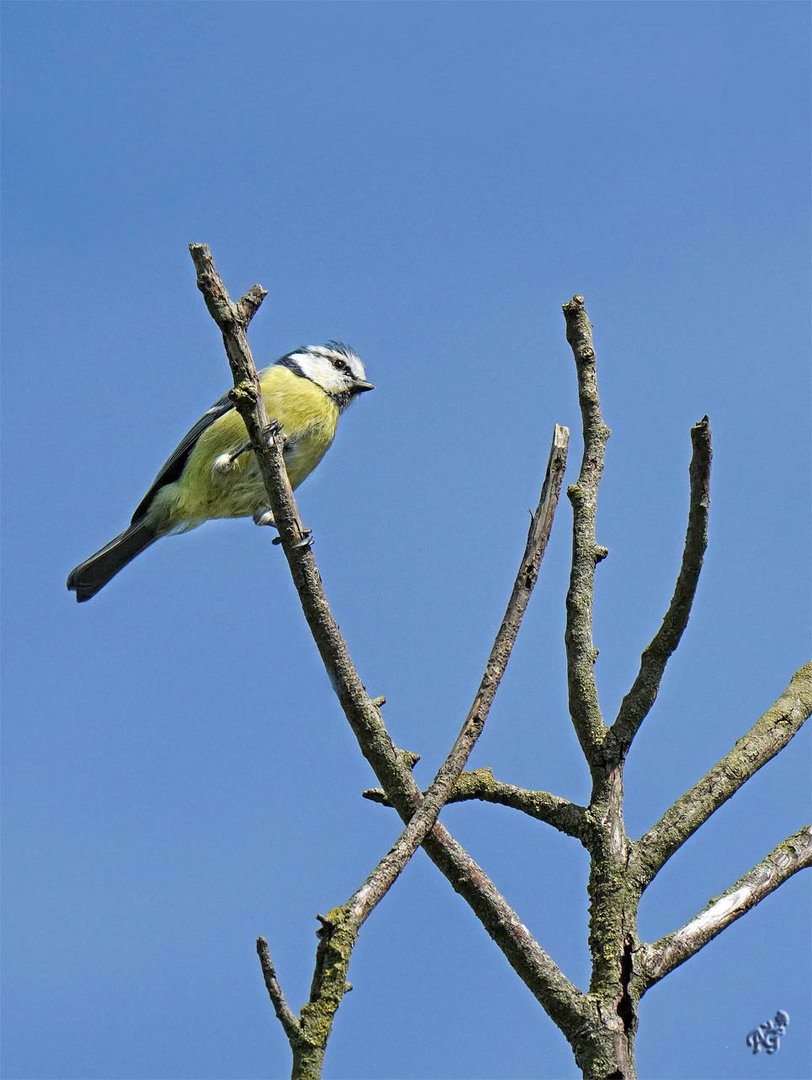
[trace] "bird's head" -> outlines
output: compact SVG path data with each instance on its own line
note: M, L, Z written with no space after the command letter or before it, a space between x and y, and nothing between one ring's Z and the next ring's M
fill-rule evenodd
M300 376L308 379L320 387L343 410L358 394L375 388L366 380L364 364L356 352L351 348L339 342L330 341L323 345L300 347L278 361Z

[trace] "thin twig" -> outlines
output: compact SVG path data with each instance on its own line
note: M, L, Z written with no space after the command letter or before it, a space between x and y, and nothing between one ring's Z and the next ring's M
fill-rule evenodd
M599 704L594 669L597 654L593 640L593 615L595 566L607 553L596 542L596 517L598 489L604 466L606 444L611 433L602 417L597 383L596 356L592 339L592 329L582 296L577 295L563 305L567 340L571 346L576 365L584 444L579 480L568 488L568 495L573 507L573 537L571 578L566 602L567 616L565 635L570 713L578 738L594 779L603 772L602 747L606 731Z
M644 945L635 956L635 971L641 981L643 993L674 969L691 957L729 925L750 910L799 870L812 866L812 826L807 826L780 844L754 868L721 895L708 903L707 907L681 928L652 944Z
M265 984L275 1012L291 1044L300 1040L302 1036L300 1024L287 1002L276 975L267 940L258 936L256 945Z
M469 771L462 771L445 805L456 803L477 800L511 808L549 825L566 834L584 842L589 834L589 826L586 808L565 798L546 791L526 789L497 780L489 767ZM364 798L382 805L392 806L383 789L369 789L362 793Z
M642 654L638 675L620 707L617 718L610 730L607 742L618 761L625 756L640 726L655 702L667 662L679 644L689 619L707 545L712 451L710 422L706 416L691 429L693 452L689 470L690 484L690 505L681 567L670 604L659 629Z
M796 672L781 695L724 757L672 805L661 818L634 846L629 869L644 890L665 863L705 821L743 786L745 782L785 747L812 713L812 661Z
M521 622L537 579L550 534L566 466L569 431L556 424L538 506L530 524L527 541L504 616L499 628L473 703L451 750L392 850L381 861L349 904L360 925L401 871L431 829L465 765L483 729L512 652Z
M258 284L251 287L236 305L232 302L213 261L211 253L206 244L190 244L189 250L197 272L197 285L202 294L209 312L221 331L235 386L245 381L254 386L260 403L262 402L256 369L246 335L248 325L267 294L267 290ZM264 409L262 407L260 419L264 419Z

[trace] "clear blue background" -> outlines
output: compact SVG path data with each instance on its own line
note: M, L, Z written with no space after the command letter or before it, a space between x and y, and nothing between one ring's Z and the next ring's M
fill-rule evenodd
M344 418L335 447L299 496L329 595L370 693L387 695L385 714L396 742L423 755L418 776L427 784L466 712L507 596L537 496L554 421L573 428L570 480L579 460L578 399L559 305L582 291L595 324L605 416L612 428L598 530L611 555L599 569L595 629L601 702L611 720L673 590L685 525L690 425L708 412L715 438L711 545L691 623L627 767L627 828L637 837L749 727L809 654L809 6L777 3L300 4L4 4L4 504L5 731L4 1074L9 1079L284 1077L289 1049L267 1001L253 950L256 934L266 934L292 1005L307 999L317 914L345 900L399 831L393 814L358 797L374 781L341 715L305 627L280 551L248 521L218 523L156 545L91 603L78 607L63 586L68 569L120 530L179 436L230 383L218 334L195 287L187 243L207 241L234 295L259 280L270 293L250 332L258 362L333 336L355 345L379 387ZM568 1046L446 882L420 853L364 929L326 1060L329 1078L507 1078L576 1076ZM800 874L652 991L642 1003L638 1069L649 1080L809 1075L809 881ZM472 766L492 765L499 778L585 800L588 776L566 714L562 640L571 512L564 501L520 643ZM681 925L808 818L808 732L753 779L670 863L642 902L641 935L650 940ZM453 806L443 816L573 981L587 984L586 857L576 842L502 808ZM779 1054L751 1056L744 1036L780 1008L792 1018Z

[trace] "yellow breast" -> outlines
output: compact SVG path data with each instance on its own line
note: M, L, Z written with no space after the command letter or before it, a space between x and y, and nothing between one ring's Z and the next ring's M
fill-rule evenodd
M253 453L241 454L230 471L220 473L213 470L213 463L220 455L235 452L248 441L245 426L236 410L231 410L212 424L199 438L178 481L163 488L156 495L149 517L174 530L190 528L210 518L249 516L267 509L267 496ZM279 421L286 442L285 459L291 486L296 488L317 465L333 441L339 414L338 408L323 390L310 381L279 365L273 365L259 373L267 417Z
M285 458L291 485L296 488L317 465L334 440L339 414L339 410L330 397L316 384L280 365L275 365L261 372L260 381L268 420L275 419L282 424L286 445Z

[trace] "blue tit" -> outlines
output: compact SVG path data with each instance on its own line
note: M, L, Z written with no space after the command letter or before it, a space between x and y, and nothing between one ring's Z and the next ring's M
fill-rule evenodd
M181 441L134 512L130 526L70 573L66 584L80 602L90 599L120 570L155 541L169 534L187 531L212 518L252 516L257 524L274 525L267 496L254 454L247 449L245 424L226 395L211 407ZM332 340L325 345L299 348L258 373L267 417L280 423L284 440L284 460L293 489L313 471L333 442L339 417L357 395L375 388L366 380L363 362L353 349Z

